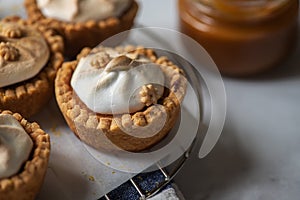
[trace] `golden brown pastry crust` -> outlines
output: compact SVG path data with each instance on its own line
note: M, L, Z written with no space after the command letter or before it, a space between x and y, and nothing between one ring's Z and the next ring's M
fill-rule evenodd
M72 131L84 142L98 149L105 149L103 140L101 141L103 137L107 137L110 141L120 148L129 151L137 152L148 148L152 146L163 139L174 125L180 112L180 104L184 98L186 87L186 80L183 75L183 71L176 66L165 57L158 58L151 49L139 48L137 51L142 55L146 55L153 62L161 65L161 67L170 85L168 93L164 95L164 96L160 103L164 108L167 115L166 122L163 127L158 133L151 137L145 138L138 138L125 133L119 126L131 126L133 125L144 126L150 123L157 123L162 118L162 110L154 106L150 106L142 111L130 114L124 114L120 116L105 115L93 112L87 108L83 102L82 103L73 90L70 84L72 76L80 58L90 52L90 48L86 48L78 55L77 60L69 62L65 62L62 67L58 72L55 82L55 89L56 99L66 121Z
M130 29L133 25L134 19L136 15L138 8L138 4L134 1L127 11L120 17L111 17L107 19L98 21L91 20L84 22L67 22L45 17L42 13L37 4L36 0L24 0L26 11L28 16L30 20L41 23L54 28L63 36L65 44L65 56L71 58L75 56L80 52L82 48L87 47L94 47L107 38L116 34Z
M54 30L41 25L37 25L32 23L33 22L23 20L18 17L9 17L2 20L2 21L7 22L13 22L22 24L22 25L35 27L36 29L42 33L49 47L50 53L50 57L48 62L44 68L34 77L28 80L19 83L4 87L0 88L0 109L7 109L19 113L23 116L27 118L38 112L49 100L52 96L53 92L54 79L56 75L58 68L62 65L63 61L63 40L61 36L57 35Z
M30 123L19 114L8 111L1 111L0 109L0 114L9 114L19 121L22 126L29 135L32 140L34 144L31 156L25 164L23 169L17 174L5 179L0 179L0 200L34 200L39 191L42 185L47 168L50 152L50 138L48 134L41 130L37 123Z

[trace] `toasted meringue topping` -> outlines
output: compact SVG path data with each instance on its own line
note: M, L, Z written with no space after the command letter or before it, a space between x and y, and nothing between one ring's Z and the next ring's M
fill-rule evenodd
M20 124L12 115L4 114L0 114L0 179L9 177L14 175L18 173L22 167L22 166L29 156L33 147L33 143L30 137L23 128Z
M126 53L120 53L110 48L103 48L100 52L92 54L80 59L80 60L71 80L71 84L76 94L88 108L95 112L103 114L117 114L132 113L140 110L147 106L157 103L157 100L162 96L164 89L164 75L159 65L152 63L149 59L141 58L132 59L132 54ZM94 63L103 63L101 64L97 64L96 68Z
M0 87L5 87L28 79L33 77L40 72L47 62L49 57L49 49L47 44L42 35L37 31L29 27L20 25L16 23L7 23L1 22L0 25Z

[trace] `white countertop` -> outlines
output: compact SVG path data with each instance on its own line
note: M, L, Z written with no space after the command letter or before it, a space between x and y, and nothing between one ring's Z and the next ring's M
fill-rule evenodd
M175 179L187 200L272 200L276 199L285 200L296 200L300 199L300 99L300 42L298 42L296 51L289 57L287 61L277 68L255 78L239 79L224 77L224 81L227 97L227 112L225 125L220 139L211 153L201 160L194 154ZM178 21L176 1L168 0L161 1L157 0L141 0L141 8L138 22L146 26L152 26L168 28L178 30Z
M203 159L198 159L195 152L175 179L175 180L187 200L270 200L276 199L285 200L298 200L300 196L300 133L298 129L300 125L300 69L299 65L300 43L299 41L296 51L289 57L288 61L272 71L254 78L238 79L227 77L223 79L226 88L227 100L227 112L225 125L220 139L211 153ZM140 6L137 23L147 27L149 26L160 27L178 30L178 22L176 0L139 0ZM48 175L42 191L52 192L55 199L55 193L60 190L56 188L49 188L47 184L54 176ZM59 116L55 121L59 127L62 119L55 109L52 116ZM53 103L41 113L51 114L47 113L55 104ZM44 124L45 128L53 131L53 124ZM5 10L1 15L5 16ZM53 134L62 134L57 132Z

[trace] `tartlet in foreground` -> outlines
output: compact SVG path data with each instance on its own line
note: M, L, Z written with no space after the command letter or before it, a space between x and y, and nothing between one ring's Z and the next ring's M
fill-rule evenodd
M50 139L48 134L41 130L37 123L30 123L19 114L8 111L0 111L0 154L1 158L0 163L0 200L33 200L39 192L44 180L48 164L50 152Z
M133 0L100 0L77 1L73 0L69 1L57 0L25 0L25 6L29 19L39 23L45 24L56 29L63 36L65 44L65 53L66 57L72 58L78 54L83 47L94 47L107 38L123 31L130 29L133 25L136 14L138 10L138 4Z
M86 48L78 55L77 60L64 63L57 75L55 82L55 91L57 101L66 121L73 132L84 142L97 149L118 149L135 152L141 151L151 147L163 139L173 127L180 112L180 105L183 100L186 89L186 81L183 70L178 67L165 57L158 57L153 50L140 47L136 48L131 46L113 48L103 47L98 47L93 50Z
M1 110L7 109L21 114L25 117L30 117L39 111L49 100L53 93L54 78L58 69L63 62L63 42L61 36L58 36L53 30L41 25L32 24L31 22L23 20L18 17L9 17L0 21L0 105Z

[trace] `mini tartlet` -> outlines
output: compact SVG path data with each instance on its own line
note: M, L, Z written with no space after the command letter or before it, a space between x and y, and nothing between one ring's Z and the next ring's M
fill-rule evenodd
M130 29L133 25L138 8L138 4L133 0L128 0L106 1L100 0L98 5L96 1L89 0L89 1L81 1L73 0L68 2L62 3L62 9L65 11L59 11L55 12L51 10L55 7L56 10L58 6L56 7L51 4L55 4L59 1L47 0L25 0L25 6L29 19L33 20L33 21L45 24L54 28L63 36L65 44L65 53L66 57L72 58L78 54L83 47L94 47L107 38L123 31ZM101 16L103 18L95 19L91 16L86 19L81 19L76 21L69 19L78 14L85 14L96 13L96 11L87 11L88 8L92 9L96 9L100 11L102 7L108 7L108 9L103 8L104 12L109 9L113 10L114 9L119 11L117 13L113 13L109 16L108 14ZM63 12L72 12L60 17L52 16L53 13L57 14ZM81 7L85 2L89 5L83 7L81 12ZM122 6L121 3L126 3L126 6ZM69 7L63 9L63 6ZM99 5L101 4L109 4L107 5ZM122 10L118 10L121 6ZM44 11L42 10L47 10L48 12ZM51 13L49 17L49 12Z
M6 156L11 156L16 155L11 152L22 152L22 149L14 151L6 148L13 144L18 144L17 148L27 145L32 145L29 150L29 156L21 165L17 172L5 177L0 178L0 200L33 200L39 192L44 180L48 164L50 152L50 137L41 129L37 123L30 123L19 114L8 111L0 111L0 127L1 131L0 138L1 169L1 174L6 173L5 170L10 170L13 167L11 159L6 159ZM18 137L9 136L17 132L15 131L24 131L23 135L18 132ZM24 142L24 136L28 137L30 142ZM5 164L9 165L5 169ZM18 139L18 143L14 141ZM4 133L5 130L9 132Z
M41 25L34 24L29 21L23 20L18 17L9 17L0 21L0 91L0 109L7 109L18 113L27 118L37 113L49 100L53 93L54 80L57 71L63 62L63 41L61 36L57 35L54 30Z
M55 89L56 99L66 121L72 131L84 142L97 149L114 149L110 143L114 144L119 149L134 152L138 152L151 147L156 144L164 138L174 126L180 111L180 105L185 95L186 87L186 81L183 70L176 66L166 57L158 57L153 50L141 47L137 48L130 46L112 48L102 47L98 47L92 50L89 48L84 48L75 61L65 62L62 67L58 72L55 82ZM86 67L80 63L84 59L89 61L91 55L91 67L98 68L91 74L97 74L93 79L98 77L97 70L100 69L105 70L104 79L99 81L94 88L92 81L88 87L83 86L83 90L79 90L84 77ZM121 74L123 69L127 73L138 65L138 62L142 62L141 66L153 65L153 69L148 68L144 71L142 69L135 74L134 72L127 78ZM155 84L148 84L132 88L132 84L139 80L142 76L147 76L156 80ZM89 96L84 97L84 92L93 96L93 91L95 87L97 94L102 92L105 95L100 99L96 95L95 97L100 106L93 106L93 97ZM120 104L125 104L119 99L128 94L127 99L136 98L130 102L126 113ZM152 128L155 134L140 137L143 133L148 131L142 127ZM109 79L111 75L115 77L125 77L125 80L119 79L114 82L115 78ZM159 72L160 70L164 81L160 84ZM110 98L116 100L113 106L108 104L110 103ZM111 106L116 110L112 113L107 112ZM84 73L80 74L76 69L81 67ZM138 92L136 93L125 94L129 90ZM103 86L111 89L109 90L99 88ZM137 103L130 108L132 101ZM127 69L126 68L128 63L132 66ZM87 104L86 97L90 100ZM131 130L134 134L128 134ZM112 88L117 89L114 92ZM113 75L119 73L119 75Z

